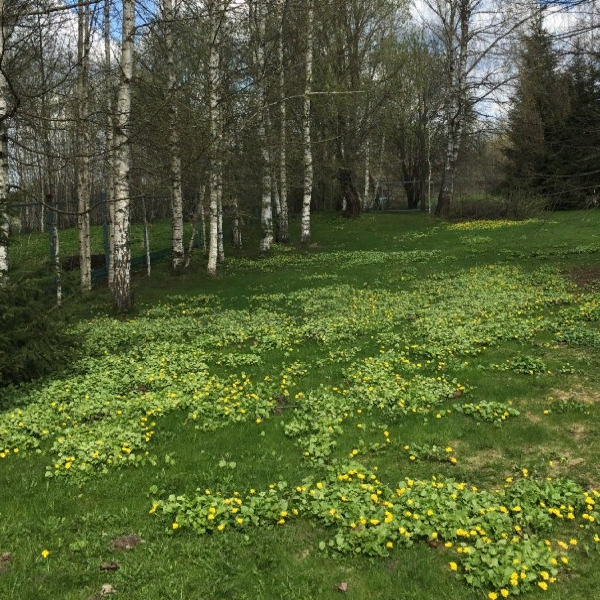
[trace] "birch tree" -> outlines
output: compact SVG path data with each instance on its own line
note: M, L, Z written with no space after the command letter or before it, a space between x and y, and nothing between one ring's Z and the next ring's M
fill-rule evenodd
M111 31L110 0L104 0L104 67L105 89L105 104L106 110L105 133L104 192L108 215L109 239L108 286L112 291L114 280L115 205L114 201L115 183L114 160L114 106L111 57L112 56Z
M7 84L4 72L5 42L5 0L0 0L0 281L7 276L9 267L8 252L9 219L6 208L8 189L8 185L7 124L8 114L7 91Z
M442 178L435 215L444 215L448 213L453 194L458 156L468 108L467 85L467 63L469 47L472 36L470 28L473 11L481 4L481 0L429 0L428 5L435 12L441 23L440 35L445 54L445 79L446 93L444 105L444 113L446 140Z
M266 20L267 16L265 0L253 0L250 5L250 15L254 36L253 44L254 50L254 83L257 88L259 119L257 135L262 159L261 170L261 217L262 237L259 248L264 252L269 251L274 240L273 229L273 214L271 192L271 154L269 150L268 130L269 114L268 116L269 104L267 70L267 62L265 49L266 41Z
M505 3L498 0L422 0L432 16L429 21L430 29L439 41L443 54L444 86L445 90L443 112L445 135L442 178L435 215L448 215L453 196L459 156L468 120L477 105L490 98L497 90L505 87L506 83L512 76L505 68L507 48L503 48L503 42L510 39L531 17L530 5L517 3ZM534 12L543 10L546 3L535 4Z
M222 133L222 126L220 117L218 89L220 84L220 60L219 45L221 21L224 17L224 7L221 0L211 0L209 5L210 39L208 78L209 114L211 140L209 173L209 230L208 261L207 270L209 275L216 276L219 251L219 201L221 181L221 166L219 152Z
M313 38L314 16L314 8L312 0L308 0L307 11L307 21L305 67L305 81L303 99L303 116L302 123L303 135L304 169L303 196L301 230L301 242L305 244L310 243L310 212L312 195L313 179L313 166L311 132L311 98L313 75Z
M114 307L117 312L129 311L133 306L133 297L131 284L130 225L130 176L131 170L130 145L131 82L133 74L133 57L135 28L134 20L135 0L122 0L122 22L121 45L120 78L118 93L115 141L115 211L114 272L113 295Z
M286 94L285 57L284 52L284 25L286 10L286 0L281 0L280 4L279 27L278 45L279 79L279 99L280 121L279 158L279 196L280 208L278 216L278 221L277 236L279 241L283 243L289 243L289 222L287 188L287 153L286 149L287 139L287 117ZM236 209L236 220L237 218L237 207Z
M165 28L165 38L167 73L167 100L169 108L169 141L170 175L172 206L172 268L175 273L182 271L184 263L183 217L183 205L180 142L178 127L177 88L177 77L174 65L174 39L175 13L172 0L163 0L163 17Z
M91 290L91 262L90 229L90 166L89 156L90 150L89 117L89 90L90 10L89 4L83 0L79 0L78 9L78 38L77 47L78 51L76 101L77 177L78 221L80 280L82 290L87 291Z

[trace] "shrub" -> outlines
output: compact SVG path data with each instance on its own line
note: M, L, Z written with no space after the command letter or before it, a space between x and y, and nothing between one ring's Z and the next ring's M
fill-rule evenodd
M74 358L76 344L74 336L68 332L63 314L56 307L51 280L47 274L37 272L15 279L9 278L0 285L0 386L28 381L63 368Z
M548 208L548 202L542 198L513 192L507 195L491 195L480 197L458 197L451 205L449 218L454 219L523 219L535 216Z

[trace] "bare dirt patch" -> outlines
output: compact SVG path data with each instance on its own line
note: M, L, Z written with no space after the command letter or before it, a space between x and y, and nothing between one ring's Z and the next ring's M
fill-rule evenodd
M571 269L568 273L569 278L579 286L584 287L600 285L600 266L595 266L593 267L578 267Z
M12 558L11 554L8 552L6 552L1 555L0 556L0 575L8 570L10 562L11 562Z
M130 534L121 536L114 538L111 543L114 550L130 550L142 543L142 539L136 534Z
M589 428L584 425L579 423L575 423L567 427L567 430L574 440L578 442L585 438L589 433Z
M467 456L463 456L459 453L459 462L468 467L469 468L478 469L486 466L490 463L501 461L504 457L500 451L496 449L491 449L489 450L473 452Z
M593 391L587 390L581 387L577 387L567 390L552 389L550 393L551 397L557 400L564 401L573 400L588 404L593 404L600 403L600 391Z
M587 461L583 458L579 457L574 457L568 452L563 451L561 454L563 460L553 460L550 468L548 472L549 476L554 477L567 476L572 477L575 471L576 472L583 474L583 467Z
M529 411L528 411L523 414L526 418L526 419L535 424L539 424L542 420L542 416L538 414L533 413Z

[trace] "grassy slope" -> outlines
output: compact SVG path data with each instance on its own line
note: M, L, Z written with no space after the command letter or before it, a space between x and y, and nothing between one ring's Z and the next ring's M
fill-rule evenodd
M200 488L243 490L281 480L294 482L320 469L309 463L283 430L289 411L257 425L251 421L204 434L188 424L186 411L175 411L160 421L149 449L159 462L137 469L123 469L96 476L78 486L65 479L45 479L48 456L31 452L0 462L0 552L11 552L11 561L0 565L0 598L31 600L48 598L77 599L93 597L106 582L113 585L122 599L286 598L295 600L339 597L336 585L348 581L351 598L460 599L485 598L485 592L470 589L449 572L447 551L418 544L409 549L394 549L385 560L326 555L318 550L319 541L328 539L328 533L306 520L284 527L201 537L188 530L167 536L165 524L148 515L151 485L175 494ZM582 273L600 263L600 213L551 214L545 222L487 230L449 230L418 215L367 216L355 222L330 217L316 218L310 254L338 252L337 260L268 269L231 267L215 281L194 272L174 280L159 271L152 280L136 279L136 300L139 307L153 307L168 294L218 296L221 309L245 309L255 294L285 294L326 285L347 285L375 292L410 290L419 280L489 264L511 264L531 273L551 264L565 273ZM488 350L449 373L468 385L475 400L513 401L522 415L499 428L488 424L477 425L465 416L454 413L443 419L408 418L389 425L391 439L407 443L452 444L460 461L457 467L425 461L410 462L399 449L361 458L367 466L378 465L384 481L393 485L403 477L426 478L438 473L490 488L524 467L541 476L563 472L587 486L600 484L600 447L595 443L600 423L595 403L600 387L600 361L596 348L547 345L543 331L534 343L507 342ZM600 587L600 557L579 553L573 572L542 595L549 598L592 599ZM341 380L340 363L315 364L329 352L314 342L301 342L294 349L294 356L311 365L308 375L299 381L299 389L310 390L321 384L335 385ZM351 265L351 252L388 251L441 251L444 260ZM542 359L553 373L569 362L575 373L531 376L488 368L519 353ZM553 403L549 396L590 401L589 410L543 414ZM101 313L108 300L102 289L87 303L73 306L73 314ZM135 531L145 542L129 552L112 549L112 538ZM262 375L282 363L281 351L265 351L263 365L245 371ZM376 353L379 346L366 335L349 340L346 347L359 347L358 356ZM340 439L335 455L342 458L356 445L356 435L349 426ZM117 572L102 572L99 565L115 559L121 565ZM235 461L235 468L219 467L219 460ZM40 556L42 548L51 551L47 560Z

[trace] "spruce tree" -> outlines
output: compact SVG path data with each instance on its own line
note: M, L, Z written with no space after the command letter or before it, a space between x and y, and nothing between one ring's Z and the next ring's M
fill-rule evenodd
M565 123L570 112L568 90L565 79L558 69L558 56L549 34L543 27L541 20L537 19L532 25L531 31L522 40L517 87L508 121L507 173L507 181L509 188L530 194L547 196L552 204L559 202L561 189L557 179L558 164Z

